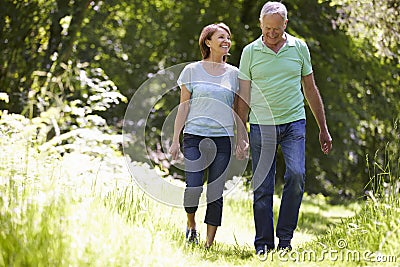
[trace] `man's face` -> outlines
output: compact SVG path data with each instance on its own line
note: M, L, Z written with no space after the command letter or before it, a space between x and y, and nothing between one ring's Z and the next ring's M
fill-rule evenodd
M287 22L287 20L285 20L278 14L274 14L270 15L267 15L260 19L260 26L264 40L265 45L273 45L271 46L278 44L282 39L283 34L286 28Z

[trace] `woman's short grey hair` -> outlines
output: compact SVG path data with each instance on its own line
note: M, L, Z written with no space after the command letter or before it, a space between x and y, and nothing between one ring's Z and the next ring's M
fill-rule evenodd
M284 4L283 4L279 2L268 2L266 3L265 3L261 10L260 17L260 19L264 19L262 18L267 15L278 14L286 21L287 19L287 10Z

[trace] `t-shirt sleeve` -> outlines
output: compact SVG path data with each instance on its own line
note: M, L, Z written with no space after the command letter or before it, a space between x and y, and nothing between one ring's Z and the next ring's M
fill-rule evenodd
M239 71L238 78L244 80L251 80L250 65L250 59L251 61L250 53L250 49L252 49L248 46L246 46L243 50L240 61L239 67Z
M183 86L181 85L185 85L188 90L192 93L191 78L191 67L190 69L187 65L182 71L179 76L177 82L178 86L181 87Z
M233 73L232 80L233 90L235 93L239 91L239 82L238 77L239 73L240 73L238 68L235 68Z
M303 60L302 72L302 76L306 76L312 73L313 71L311 62L311 58L309 50L307 45L305 44L307 43L302 42L301 45L300 50L302 54Z

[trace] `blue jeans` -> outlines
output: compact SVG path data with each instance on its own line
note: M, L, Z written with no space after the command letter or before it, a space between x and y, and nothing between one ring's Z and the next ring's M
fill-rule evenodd
M232 140L230 136L216 137L206 137L189 134L184 134L183 143L183 151L185 159L185 166L186 186L184 194L184 205L186 213L195 213L198 207L201 194L203 190L205 171L208 170L207 187L207 195L206 193L207 205L205 223L215 226L220 226L221 224L223 201L223 191L228 172L228 166L231 159L232 151Z
M304 192L305 176L305 142L306 120L300 120L293 122L275 126L250 124L250 145L252 156L253 184L254 188L254 196L253 209L256 233L254 243L256 250L264 248L265 244L269 248L275 248L274 235L274 224L273 201L276 167L276 152L279 144L285 161L286 169L284 177L284 185L276 230L277 236L281 244L288 244L293 237L294 230L297 226L299 210Z

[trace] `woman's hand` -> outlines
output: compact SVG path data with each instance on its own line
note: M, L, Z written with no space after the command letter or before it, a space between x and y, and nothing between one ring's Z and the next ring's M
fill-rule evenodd
M171 146L169 150L169 152L171 155L173 160L177 160L179 157L180 151L181 153L180 149L180 145L179 142L172 142Z

